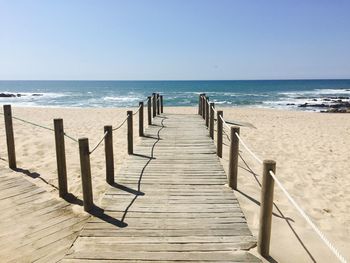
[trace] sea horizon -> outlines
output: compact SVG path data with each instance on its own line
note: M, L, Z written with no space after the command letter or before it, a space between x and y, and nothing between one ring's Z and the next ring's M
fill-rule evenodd
M340 99L344 102L348 102L350 94L350 79L268 79L264 80L0 80L0 93L5 95L0 97L0 104L11 104L15 106L30 107L70 107L93 108L130 107L137 106L139 101L143 101L154 92L163 94L167 106L195 106L198 102L198 94L205 93L217 106L267 108L293 110L320 111L326 107L330 107ZM304 105L322 104L322 107L304 107ZM6 97L6 93L11 95L13 97Z

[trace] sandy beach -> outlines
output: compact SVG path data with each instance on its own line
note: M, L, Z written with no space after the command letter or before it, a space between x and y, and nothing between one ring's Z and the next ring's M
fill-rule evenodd
M241 127L241 135L251 149L262 159L272 159L277 161L277 175L285 187L321 230L346 258L350 258L350 226L350 189L349 171L350 123L346 114L327 114L293 111L270 110L266 109L230 108L224 107L224 119L251 122L257 129ZM275 186L275 203L272 229L271 250L271 257L278 262L334 262L335 258L304 220L292 206L282 192ZM58 197L57 182L54 136L52 132L14 120L14 128L17 159L17 166L27 172L21 173L25 178L51 192L53 196ZM127 108L102 109L98 108L29 108L13 107L12 112L14 116L53 128L53 118L63 118L65 132L75 138L88 137L90 142L90 149L96 145L103 135L103 125L117 126L125 119ZM259 217L260 187L262 167L241 146L242 156L246 163L239 161L239 171L238 186L239 190L236 194L253 234L257 236ZM77 143L65 137L67 163L68 185L71 193L81 198L80 163ZM91 155L92 180L94 195L94 201L98 205L106 187L104 149L103 144ZM117 171L127 154L126 124L120 129L114 132L114 157ZM15 173L7 168L7 157L4 125L0 126L0 147L0 168L2 174ZM194 107L165 107L165 113L196 114L198 109ZM222 163L227 171L228 149L225 145ZM138 119L135 115L134 128L135 144L138 137ZM76 206L77 213L82 213L82 207ZM256 176L246 170L247 164Z

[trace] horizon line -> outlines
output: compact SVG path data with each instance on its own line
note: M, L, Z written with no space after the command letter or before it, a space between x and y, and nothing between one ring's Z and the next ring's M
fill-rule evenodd
M149 79L141 79L137 80L127 79L77 79L0 79L0 81L87 81L120 81L126 81L124 82L132 81L136 81L134 82L141 81L147 81L151 82L162 81L184 81L182 82L189 81L283 81L314 80L350 80L350 76L349 78L294 78L288 79L290 78L272 79L177 79L153 79L155 80Z

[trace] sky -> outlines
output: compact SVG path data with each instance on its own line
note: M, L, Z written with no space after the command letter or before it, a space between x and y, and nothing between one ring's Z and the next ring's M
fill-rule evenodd
M62 0L58 1L34 0L0 0L0 80L210 80L261 79L350 78L350 0L169 0L110 0Z

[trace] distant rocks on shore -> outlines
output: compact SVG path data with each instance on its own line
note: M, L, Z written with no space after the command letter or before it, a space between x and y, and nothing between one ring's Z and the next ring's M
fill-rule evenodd
M322 112L337 113L350 113L350 97L342 96L337 97L316 98L311 99L312 103L309 103L299 104L298 107L304 108L325 109L320 111Z
M10 93L0 93L0 97L3 98L10 98L17 97L28 96L24 94L22 94L16 93L18 94ZM35 93L33 94L30 95L32 96L43 96L43 94Z

